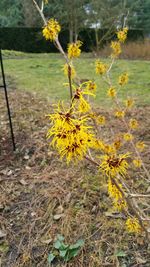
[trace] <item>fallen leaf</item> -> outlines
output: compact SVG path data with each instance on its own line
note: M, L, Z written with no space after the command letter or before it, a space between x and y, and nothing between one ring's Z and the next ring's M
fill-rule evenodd
M32 212L31 215L32 217L36 216L36 212Z
M7 172L7 176L11 176L13 172L11 171L13 170L10 170Z
M58 214L62 214L64 210L63 206L61 205L57 207L56 212Z
M19 181L21 185L27 185L28 183L23 179L22 179Z
M29 158L29 155L25 155L24 158L26 160L30 159Z
M52 238L46 240L42 240L40 241L44 244L50 244L52 242Z
M27 170L31 170L31 167L27 166L24 168Z
M64 214L57 214L53 216L54 220L58 220L64 216Z

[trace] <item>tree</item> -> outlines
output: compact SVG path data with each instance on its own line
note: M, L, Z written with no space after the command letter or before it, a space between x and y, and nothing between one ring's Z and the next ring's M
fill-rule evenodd
M135 5L134 6L133 11L133 15L130 19L130 23L131 27L138 29L140 29L144 30L145 33L150 33L150 0L141 0L136 2L138 3Z
M81 29L85 27L86 13L86 5L88 1L86 0L52 0L54 1L49 1L49 3L45 8L45 10L44 10L47 17L54 17L59 20L59 21L63 26L69 30L70 42L76 41L78 37L78 34Z
M24 15L23 18L23 23L25 27L40 27L42 26L42 22L38 12L37 11L32 1L33 0L24 0L26 1L22 1L22 11ZM42 1L38 1L40 5L40 2L42 2Z
M11 27L22 26L23 24L23 18L22 1L20 0L2 0L0 4L0 26L3 27Z
M98 53L103 41L112 38L112 34L114 34L115 30L120 23L121 10L121 6L122 4L120 1L116 0L104 0L106 1L100 0L91 0L87 8L88 15L87 26L91 27L94 29L95 33L96 49L97 53ZM105 28L104 34L101 36L99 33L101 28L103 31Z

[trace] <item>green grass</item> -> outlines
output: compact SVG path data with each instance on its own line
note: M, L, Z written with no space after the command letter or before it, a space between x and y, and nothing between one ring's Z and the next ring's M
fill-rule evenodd
M9 85L11 88L11 84L17 88L21 90L25 90L38 93L51 99L51 101L66 99L69 97L69 92L68 87L63 84L67 83L67 79L64 75L62 69L64 62L64 60L61 55L57 54L29 54L17 52L3 51L4 57L4 65L5 69L6 77L9 81ZM121 72L127 71L129 74L129 81L128 85L123 88L120 92L121 98L125 99L127 95L135 98L137 102L144 105L150 103L150 96L149 92L150 86L150 81L149 77L150 73L150 61L145 61L118 60L113 67L111 75L114 85L117 84L118 77ZM100 76L95 75L95 59L89 54L83 54L80 59L75 60L75 65L78 75L82 79L94 79L97 84L97 96L95 100L97 104L102 105L109 105L109 100L105 97L106 95L107 88Z

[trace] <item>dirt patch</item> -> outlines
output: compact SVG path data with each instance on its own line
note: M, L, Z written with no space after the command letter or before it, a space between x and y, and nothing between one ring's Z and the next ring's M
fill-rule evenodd
M0 224L1 234L0 239L1 267L44 267L49 266L47 260L48 254L52 249L53 242L57 234L62 234L65 238L66 242L70 244L82 237L85 241L85 245L78 257L66 264L61 261L56 261L53 266L83 267L118 266L122 267L129 266L150 267L150 256L148 244L144 239L143 234L137 238L133 235L129 235L125 232L122 222L124 218L122 214L111 217L109 211L109 207L111 207L111 201L108 197L104 179L94 168L91 164L85 161L80 163L75 167L73 163L68 166L58 158L57 152L49 148L46 138L46 134L48 127L48 121L46 115L51 109L51 105L44 99L40 99L35 95L16 90L9 93L14 127L15 139L17 146L17 150L13 154L9 130L5 105L5 100L2 93L0 93L0 177L1 203L0 201ZM148 132L150 113L149 107L135 109L131 115L136 117L142 125L137 132L137 135L144 139L148 145L149 139ZM143 184L140 184L140 178L144 174L141 169L138 174L138 180L135 178L136 186L143 190ZM148 151L147 149L144 156L146 166L148 166ZM110 114L104 110L100 110L99 112L110 118ZM115 130L113 118L109 126ZM144 185L146 191L148 186L146 182ZM117 127L122 127L119 121Z

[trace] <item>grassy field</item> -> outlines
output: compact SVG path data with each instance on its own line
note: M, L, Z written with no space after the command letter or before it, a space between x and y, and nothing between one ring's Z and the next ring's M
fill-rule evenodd
M21 90L33 91L38 93L45 97L46 96L51 99L51 101L66 99L69 97L69 92L68 87L63 84L67 82L67 78L64 76L62 68L63 68L64 60L61 55L57 54L28 54L16 52L3 51L5 71L8 83L10 87L15 87ZM112 73L112 77L114 84L117 84L118 77L121 72L127 71L129 74L129 81L128 85L124 87L120 93L122 98L124 98L128 95L134 97L140 105L144 105L150 103L150 93L149 95L150 83L149 77L150 69L150 65L149 61L140 61L118 60L113 67ZM100 77L95 74L95 58L93 58L91 54L83 54L81 58L75 61L75 65L78 75L80 79L92 79L96 81L97 85L97 96L95 100L96 104L103 105L110 104L106 96L106 86Z

